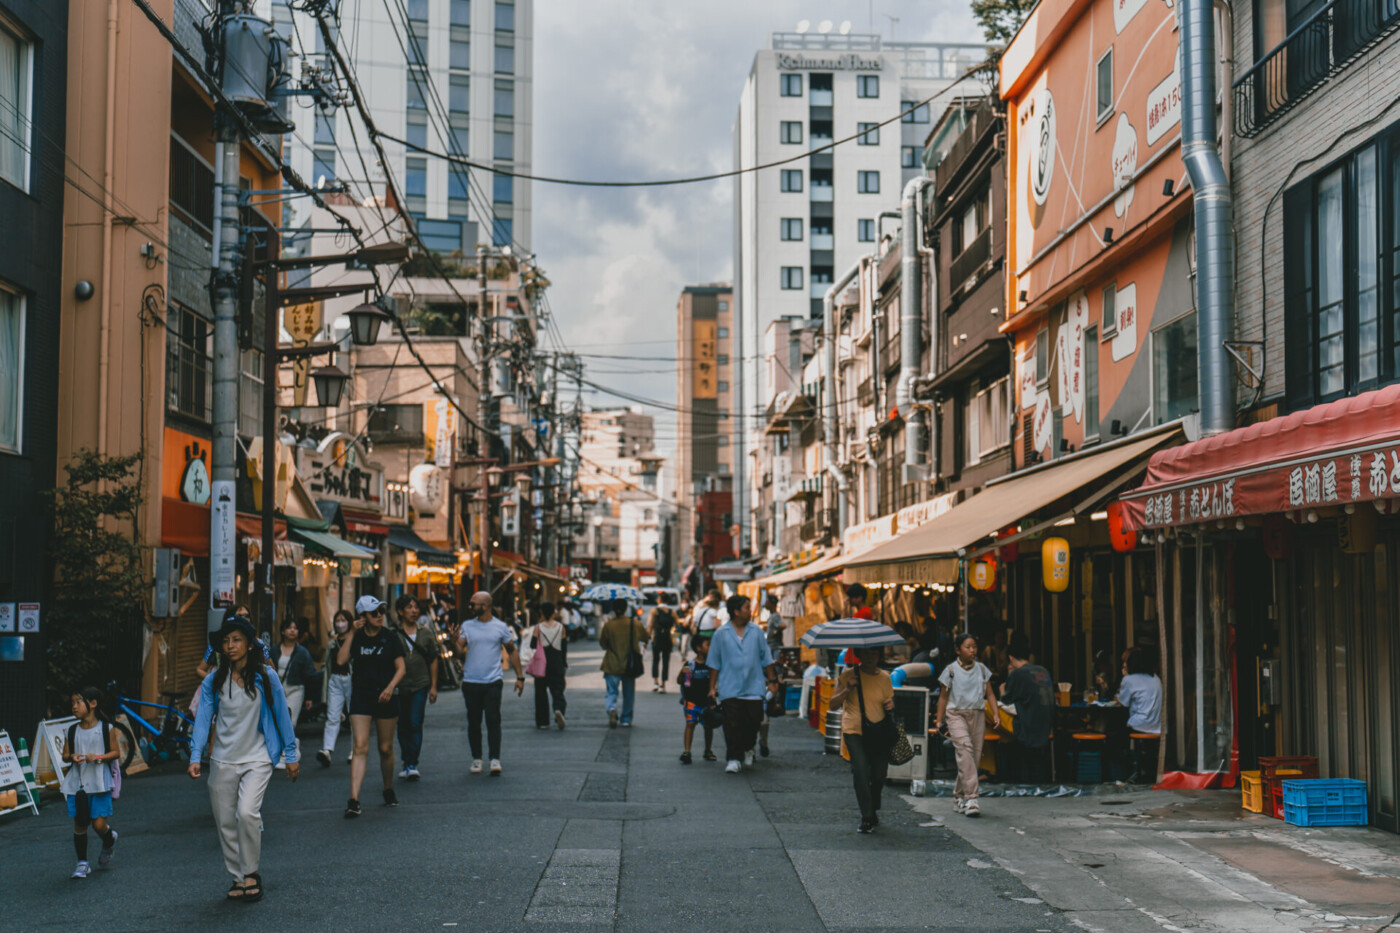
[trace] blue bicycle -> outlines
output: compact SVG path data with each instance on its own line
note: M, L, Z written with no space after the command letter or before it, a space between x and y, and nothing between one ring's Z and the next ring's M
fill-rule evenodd
M108 684L107 695L115 698L116 707L140 733L139 740L124 723L115 722L123 768L129 765L138 748L147 763L178 757L189 760L194 721L188 714L174 705L181 697L179 693L164 692L160 695L168 703L157 703L124 696L119 693L116 682ZM159 728L138 712L138 708L152 710L151 719L160 719Z

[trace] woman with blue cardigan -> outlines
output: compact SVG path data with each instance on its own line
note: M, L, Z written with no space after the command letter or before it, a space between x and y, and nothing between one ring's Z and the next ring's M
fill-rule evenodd
M202 681L188 773L194 779L200 778L202 756L209 741L210 727L217 716L217 727L210 749L211 771L209 787L212 808L219 834L226 867L234 879L226 898L247 902L260 900L263 893L259 869L262 826L259 808L276 763L285 756L287 776L294 782L299 775L298 748L281 681L267 665L267 659L250 621L230 615L217 636L226 660Z

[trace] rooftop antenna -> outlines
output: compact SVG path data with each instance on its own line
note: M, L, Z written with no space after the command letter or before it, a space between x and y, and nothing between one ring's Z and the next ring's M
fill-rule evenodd
M847 35L851 32L852 26L851 22L849 20L845 20L840 24L838 32L842 35Z
M806 34L809 30L811 25L809 20L803 19L796 24L795 31L799 34Z
M818 26L818 32L824 35L830 33L833 27L833 24L831 20L822 20Z

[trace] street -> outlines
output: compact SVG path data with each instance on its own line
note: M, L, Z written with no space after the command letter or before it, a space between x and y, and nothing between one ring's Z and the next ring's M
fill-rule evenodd
M569 724L564 732L534 730L532 692L503 701L503 777L470 776L461 698L446 692L428 714L420 783L398 783L399 809L379 807L374 761L362 795L365 815L346 821L348 735L342 737L334 767L323 771L311 756L296 785L276 774L263 806L265 899L254 905L224 903L226 883L205 787L173 769L132 779L125 786L112 823L120 835L114 866L83 881L71 881L72 849L61 801L50 801L41 818L11 816L0 824L0 897L9 931L68 929L95 923L115 931L213 926L219 929L423 930L459 927L483 931L718 929L808 931L861 929L1038 931L1071 929L1010 873L981 862L978 850L899 800L900 786L891 784L875 835L857 835L858 814L845 762L820 753L820 737L792 716L772 728L772 756L742 777L722 774L723 762L697 760L690 768L678 763L683 719L675 692L653 695L648 677L639 680L635 728L609 731L604 713L596 648L574 651L569 686Z

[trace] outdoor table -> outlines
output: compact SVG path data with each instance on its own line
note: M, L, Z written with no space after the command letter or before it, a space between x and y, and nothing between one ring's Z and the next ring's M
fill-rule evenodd
M1100 733L1105 734L1103 780L1112 780L1129 746L1128 711L1124 706L1086 704L1081 702L1066 706L1056 706L1054 733L1055 742L1054 759L1055 777L1059 780L1073 782L1076 777L1072 763L1073 734L1078 733Z

